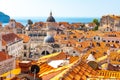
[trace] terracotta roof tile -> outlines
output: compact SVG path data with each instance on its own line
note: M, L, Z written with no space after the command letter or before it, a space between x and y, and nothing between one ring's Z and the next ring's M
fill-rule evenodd
M86 80L88 76L93 75L97 74L96 73L96 71L95 71L89 66L84 62L80 62L80 63L71 68L65 75L62 75L64 76L60 79L63 80L68 80L66 79L73 80Z
M40 64L39 67L40 65L40 70L39 74L42 74L43 73L51 70L54 69L54 68L50 66L45 62L45 63Z
M62 71L55 71L57 72L53 72L48 74L44 76L42 76L42 80L49 80L61 72Z
M0 61L3 61L8 59L11 58L8 54L2 51L0 51Z
M22 23L16 22L16 23L16 28L20 28L21 29L25 27L21 24Z
M76 56L70 56L70 60L69 58L70 63L72 63L80 58Z
M56 60L67 59L65 58L70 56L67 56L67 54L63 52L59 53L58 55L51 58L49 59L54 60Z
M13 33L9 33L7 34L2 35L2 39L8 44L8 43L13 42L16 40L20 40L22 39L15 34Z
M6 43L3 39L2 42L2 46L6 46Z
M16 34L21 38L22 38L24 43L28 43L30 41L30 37L24 34Z

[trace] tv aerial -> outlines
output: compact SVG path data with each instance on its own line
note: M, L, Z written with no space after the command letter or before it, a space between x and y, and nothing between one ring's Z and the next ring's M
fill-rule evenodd
M31 67L31 71L34 75L34 80L36 80L36 75L40 70L39 66L37 65L32 65Z

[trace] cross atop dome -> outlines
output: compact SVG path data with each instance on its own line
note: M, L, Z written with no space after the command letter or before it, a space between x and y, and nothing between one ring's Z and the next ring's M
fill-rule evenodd
M52 16L52 11L50 11L50 16Z

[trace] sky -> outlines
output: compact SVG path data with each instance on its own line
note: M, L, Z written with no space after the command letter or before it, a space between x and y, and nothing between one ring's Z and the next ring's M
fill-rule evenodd
M45 17L49 16L50 11L52 11L53 15L53 16L58 17L101 17L103 15L111 14L120 15L120 0L0 0L0 11L5 12L3 13L7 14L11 17Z

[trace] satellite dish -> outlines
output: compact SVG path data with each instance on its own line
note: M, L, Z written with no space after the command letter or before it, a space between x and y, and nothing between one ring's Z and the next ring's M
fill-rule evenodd
M87 64L95 70L99 69L98 68L98 63L94 61L89 61Z
M34 75L34 80L36 80L36 75L40 70L39 66L37 65L32 65L31 67L31 71Z
M37 65L32 65L31 68L31 72L37 74L40 70L39 66Z

